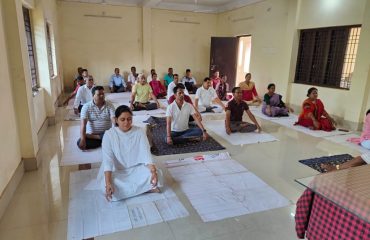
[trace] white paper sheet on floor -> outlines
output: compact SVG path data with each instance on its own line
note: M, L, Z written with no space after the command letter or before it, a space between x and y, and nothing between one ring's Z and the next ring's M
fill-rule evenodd
M288 117L270 117L262 113L262 107L250 107L251 112L257 117L262 119L270 121L282 119L291 119L295 121L297 121L297 116L294 114L290 113Z
M347 141L347 139L352 138L358 138L361 136L353 133L351 133L351 134L335 136L327 137L325 139L333 142L338 143L342 145L358 151L361 153L370 153L370 150L367 149L358 144Z
M75 98L70 99L68 102L68 106L67 104L66 109L70 109L68 110L72 109L73 111L73 109Z
M188 216L189 214L170 187L164 187L161 193L142 194L142 195L125 200L116 202L108 202L105 198L103 193L97 189L96 177L99 169L88 170L73 172L70 175L70 187L68 219L68 240L76 239L80 240L131 229L171 220Z
M245 133L238 133L240 132L233 133L229 135L226 133L224 120L213 120L209 121L204 121L205 128L210 130L212 131L229 142L230 144L234 145L238 145L251 144L269 142L274 141L278 141L278 139L271 135L267 133L262 132L260 133L255 132Z
M291 113L290 112L289 117L269 117L263 114L261 109L263 108L260 106L251 106L250 109L251 111L255 116L278 124L295 130L310 135L314 137L328 137L332 136L345 135L350 133L351 132L347 132L336 130L329 132L324 131L320 130L311 130L308 128L298 125L294 125L298 120L298 115Z
M259 178L236 161L231 159L228 154L222 153L211 155L204 155L204 160L199 160L199 156L193 159L189 158L187 159L167 161L166 166L173 177L187 197L204 222L215 221L256 212L282 207L289 205L289 201L264 182Z
M298 125L294 125L295 122L298 121L298 116L294 115L296 117L294 118L282 118L270 120L273 122L284 126L290 128L304 133L310 135L314 137L325 137L341 135L345 135L349 133L350 132L345 132L337 130L330 131L330 132L319 130L312 130L308 128Z
M80 136L80 126L79 122L68 122L64 121L62 125L60 137L62 155L61 159L60 166L76 165L81 164L102 162L101 155L101 148L94 149L83 151L80 150L77 145L77 141Z
M64 118L65 121L78 121L80 120L80 116L75 114L73 109L66 109L67 111Z

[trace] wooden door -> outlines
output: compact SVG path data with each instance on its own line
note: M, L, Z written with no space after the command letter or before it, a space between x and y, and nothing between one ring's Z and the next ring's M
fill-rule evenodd
M212 37L211 40L210 63L210 68L209 73L211 78L216 70L220 70L220 74L225 74L228 78L228 82L230 90L234 87L236 82L237 64L237 59L239 40L237 37Z

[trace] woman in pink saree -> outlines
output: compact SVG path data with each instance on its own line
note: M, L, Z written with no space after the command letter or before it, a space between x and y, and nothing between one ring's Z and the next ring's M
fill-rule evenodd
M347 141L358 144L365 148L370 150L370 108L366 113L362 134L361 134L360 138L351 138L347 140Z

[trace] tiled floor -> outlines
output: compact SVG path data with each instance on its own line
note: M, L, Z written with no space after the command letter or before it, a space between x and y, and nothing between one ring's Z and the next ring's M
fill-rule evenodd
M315 175L315 171L299 163L298 160L326 155L347 153L355 155L359 153L331 142L309 136L267 121L260 120L264 130L281 140L269 143L241 146L233 146L217 136L213 137L224 145L231 154L232 158L238 161L291 201L292 205L288 207L207 223L202 222L188 200L179 189L175 189L180 200L190 213L189 217L105 236L95 239L170 240L205 240L212 239L216 240L267 239L296 239L294 224L295 203L304 189L293 180L295 179ZM58 167L61 156L59 135L60 123L55 126L49 127L41 145L40 152L42 159L42 163L38 171L26 172L12 200L0 222L0 240L16 240L21 239L28 240L48 240L67 239L69 172L78 170L77 166L69 167ZM173 156L155 157L160 166L168 159L173 159ZM188 156L192 154L187 154L179 156ZM164 170L165 174L169 173Z

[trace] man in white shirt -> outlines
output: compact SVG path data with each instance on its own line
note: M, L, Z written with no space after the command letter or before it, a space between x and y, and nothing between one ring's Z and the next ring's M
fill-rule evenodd
M186 75L183 77L182 82L186 88L189 92L189 93L194 94L196 93L197 89L196 85L196 81L194 77L193 77L190 69L186 69Z
M344 163L336 165L326 164L321 164L321 168L328 172L338 170L344 169L352 167L361 166L361 165L370 164L370 153L365 153L360 156L358 156Z
M77 142L78 147L82 150L91 149L100 147L102 142L103 136L106 130L110 129L115 123L115 110L112 104L106 101L105 102L104 88L101 86L94 86L91 91L93 96L93 100L83 105L81 112L81 117L80 138Z
M225 107L221 100L219 99L215 90L213 89L212 84L210 78L206 77L203 82L203 85L197 90L195 98L195 106L198 110L198 111L202 113L205 112L215 112L220 113L225 110Z
M167 99L168 101L173 94L174 96L174 91L173 91L175 87L176 87L179 82L179 79L178 74L174 74L173 77L173 81L168 85L167 90ZM185 87L184 93L185 95L189 95L189 93Z
M126 83L123 77L120 73L120 69L119 68L115 68L114 72L116 72L111 76L109 85L111 93L115 93L124 92L126 91Z
M130 92L132 88L136 83L138 78L138 74L136 72L136 67L134 66L131 67L131 72L128 76L128 84L127 88L128 88Z
M91 91L94 85L94 80L92 76L90 75L85 85L82 86L78 89L74 103L73 109L74 107L74 112L77 116L80 113L82 108L85 103L92 101L93 98L92 93Z
M166 143L170 145L174 144L183 143L190 141L199 140L203 139L204 140L208 139L208 135L202 124L202 123L198 117L196 117L196 111L192 105L184 101L184 90L175 86L174 91L176 98L174 102L167 107L166 115L167 119L167 126L166 128L167 132ZM192 115L198 127L189 128L189 117Z

